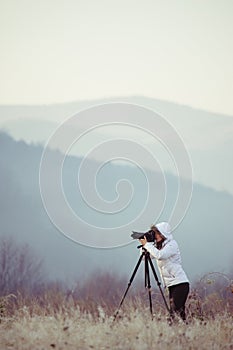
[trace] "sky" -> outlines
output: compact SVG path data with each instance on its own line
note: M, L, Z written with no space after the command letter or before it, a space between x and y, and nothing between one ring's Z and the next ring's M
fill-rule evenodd
M0 105L9 105L22 104L26 105L59 103L113 97L139 95L170 101L218 113L233 115L233 100L232 96L233 86L233 0L148 0L144 1L130 0L84 0L43 0L39 1L29 0L0 0Z

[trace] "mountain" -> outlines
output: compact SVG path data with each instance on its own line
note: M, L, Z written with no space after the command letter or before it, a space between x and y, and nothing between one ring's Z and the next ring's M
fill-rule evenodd
M43 206L40 195L39 180L39 168L43 148L38 145L29 145L22 141L16 141L6 133L0 132L0 209L1 235L10 235L19 241L26 242L35 249L45 262L49 278L59 278L69 281L82 278L94 271L106 270L116 273L130 276L138 259L137 242L130 243L130 232L124 232L128 244L117 248L105 249L92 248L74 242L59 232L51 222ZM231 229L233 222L232 210L233 206L233 196L223 191L217 191L199 184L195 182L190 206L185 217L179 227L175 230L174 235L180 246L185 270L192 280L203 273L215 271L229 272L232 265L232 236ZM119 222L124 226L124 220L133 215L145 202L144 184L142 174L136 174L135 169L129 165L121 164L108 164L107 168L100 175L100 180L97 184L99 193L109 201L114 199L117 180L124 177L133 183L135 190L133 204L128 206L124 217L124 211L120 212L117 221L114 215L99 215L98 211L92 211L81 198L74 185L77 171L82 159L70 156L66 159L67 164L64 170L64 190L70 205L85 220L90 220L93 225L102 225L106 227ZM171 174L165 174L169 193L168 199L160 219L165 221L174 201L177 188L177 179ZM143 222L140 227L132 227L132 229L148 229L151 222ZM51 158L59 156L59 152L51 151ZM55 201L54 206L58 205Z
M233 172L232 151L233 147L233 117L209 112L165 101L138 96L129 97L97 100L84 101L53 105L37 106L0 106L0 129L4 130L17 140L21 139L27 142L44 145L49 136L54 132L58 125L71 116L75 115L78 112L92 106L113 102L125 102L143 106L151 109L161 114L174 128L183 140L186 148L189 153L193 168L195 181L206 186L212 187L218 190L233 193L233 186L231 175ZM95 136L98 140L102 138L99 134ZM167 170L172 171L169 167Z

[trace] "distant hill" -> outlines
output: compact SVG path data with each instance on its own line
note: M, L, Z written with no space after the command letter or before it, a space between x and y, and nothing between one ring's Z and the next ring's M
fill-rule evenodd
M12 235L21 241L29 243L44 258L47 268L49 277L60 278L67 280L80 278L94 270L101 269L127 275L131 274L138 257L138 252L136 248L136 242L119 248L109 249L95 249L79 245L64 237L51 223L43 207L40 195L38 177L40 160L43 148L37 145L29 145L22 141L16 141L7 134L2 132L0 138L0 235ZM216 191L210 188L195 183L191 204L186 216L179 227L175 230L174 235L180 245L185 269L191 279L206 272L218 270L219 271L228 272L231 268L233 260L232 251L232 234L231 229L233 222L232 210L233 206L233 197L226 192ZM103 196L111 196L113 184L108 178L116 179L124 175L135 183L135 189L143 188L140 176L135 176L133 168L125 165L115 165L109 165L106 174L102 173L102 177L99 189ZM64 177L64 186L67 191L68 199L75 210L79 210L84 219L90 219L90 214L85 206L80 204L80 198L74 193L74 189L70 183L74 176L74 170L82 160L74 157L68 157L68 164ZM172 174L167 174L168 189L171 195L163 213L161 219L166 219L167 213L172 202L177 180ZM135 207L129 209L129 216L145 199L143 191L138 190L135 194ZM91 216L94 224L98 223L98 214ZM106 228L110 219L106 217ZM130 232L125 232L125 234L130 236ZM101 223L105 222L102 216Z
M190 155L194 171L194 178L196 182L221 190L227 191L233 194L233 184L232 180L233 166L232 158L233 140L233 117L209 112L165 101L139 96L130 97L83 101L69 103L39 106L0 106L0 129L4 130L16 139L43 145L51 134L61 122L80 111L89 107L104 103L115 102L126 102L141 105L154 110L163 115L174 127L181 136Z

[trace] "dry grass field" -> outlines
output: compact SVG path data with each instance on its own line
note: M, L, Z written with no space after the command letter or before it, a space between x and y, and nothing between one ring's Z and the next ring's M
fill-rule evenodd
M1 299L0 349L32 349L36 350L49 349L95 349L99 350L104 349L140 350L153 349L214 349L233 349L232 316L232 310L227 300L219 300L213 295L207 300L203 300L203 307L199 306L201 301L195 294L190 296L188 303L188 325L179 320L169 325L166 312L159 303L154 306L154 318L152 319L147 305L142 303L140 299L127 300L122 307L117 318L113 321L114 308L109 305L91 300L75 301L73 297L64 298L61 292L43 296L43 300L36 298L26 299L21 296L9 296Z
M61 281L49 281L43 276L40 262L26 246L17 246L11 239L3 239L0 244L0 350L14 349L23 350L61 349L80 350L94 349L133 350L160 349L164 350L189 349L221 350L233 349L233 336L232 332L233 316L233 274L226 275L220 272L210 272L192 284L186 306L187 314L187 325L177 317L171 326L169 322L169 315L158 287L152 285L153 321L149 309L148 292L142 279L135 280L119 310L119 304L126 289L128 279L122 276L118 276L110 272L96 271L82 279L79 279L70 286ZM119 312L114 320L117 309Z

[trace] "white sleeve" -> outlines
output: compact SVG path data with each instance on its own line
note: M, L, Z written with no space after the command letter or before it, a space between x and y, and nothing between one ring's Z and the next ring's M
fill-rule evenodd
M153 256L157 259L160 260L166 259L176 254L177 247L176 246L175 241L170 241L172 242L169 242L160 250L157 249L152 242L147 242L144 246L145 249Z

